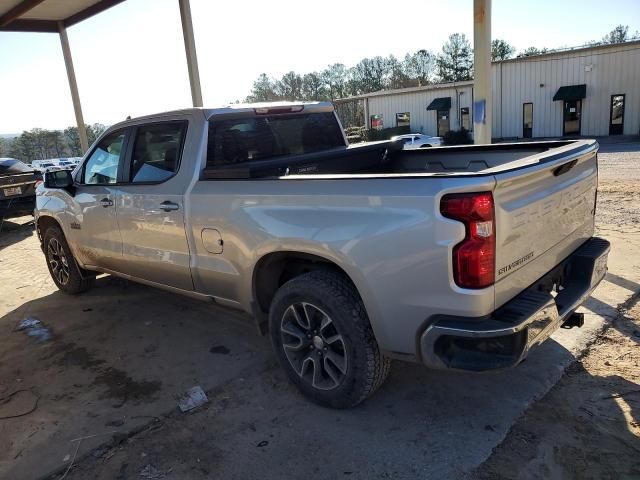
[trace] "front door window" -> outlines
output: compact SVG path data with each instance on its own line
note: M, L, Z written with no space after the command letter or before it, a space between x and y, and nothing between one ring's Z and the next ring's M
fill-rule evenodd
M619 135L623 134L624 126L624 113L625 95L621 94L621 95L611 95L610 118L609 135Z
M563 135L579 135L580 133L581 104L581 100L568 100L564 102L564 124Z
M82 183L87 184L113 184L117 182L118 169L125 135L124 131L119 131L111 134L104 138L98 145L84 165L83 170Z

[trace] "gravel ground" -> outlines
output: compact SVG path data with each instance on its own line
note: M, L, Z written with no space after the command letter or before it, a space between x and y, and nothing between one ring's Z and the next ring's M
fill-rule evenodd
M475 480L494 480L557 479L567 480L640 479L640 307L637 302L640 298L637 294L597 339L585 355L568 368L562 380L540 401L533 405L511 430L505 441L495 449L493 455L470 476Z
M599 198L597 214L597 222L600 232L615 231L620 233L640 231L640 143L631 143L627 144L617 144L601 145L599 156Z
M621 144L601 144L599 152L600 180L604 182L620 181L625 182L640 182L640 143L623 143Z

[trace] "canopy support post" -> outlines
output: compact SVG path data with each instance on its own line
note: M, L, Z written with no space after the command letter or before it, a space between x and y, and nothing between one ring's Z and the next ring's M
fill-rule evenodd
M180 11L187 63L191 92L193 107L202 107L203 103L196 50L190 5L189 0L179 0Z
M491 0L474 0L474 109L473 113L474 123L474 144L490 144L492 137L492 106L491 73Z
M63 21L58 21L58 28L68 79L76 120L82 152L84 155L89 147L87 134L84 121L78 89L67 33Z

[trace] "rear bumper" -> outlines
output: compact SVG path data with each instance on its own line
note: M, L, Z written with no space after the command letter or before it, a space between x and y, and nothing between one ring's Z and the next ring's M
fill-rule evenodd
M588 297L606 275L608 254L610 250L609 241L594 237L587 241L562 262L527 289L487 317L471 318L443 316L433 319L420 338L420 351L423 362L431 368L482 371L514 366L524 359L531 349L545 340L566 321L571 315ZM561 287L559 293L553 295L554 285Z
M0 219L9 219L33 214L35 207L35 195L30 196L0 199Z

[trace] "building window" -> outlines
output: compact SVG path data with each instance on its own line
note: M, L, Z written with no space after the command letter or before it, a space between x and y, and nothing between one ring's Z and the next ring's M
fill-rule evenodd
M470 130L470 120L469 107L463 107L460 109L461 127L462 128L468 131Z
M450 110L437 110L437 136L443 136L450 131Z
M396 113L396 126L400 127L403 126L410 126L410 112L405 112L403 113Z
M371 129L374 129L379 130L383 129L383 115L379 114L377 115L371 115L370 120Z
M611 95L610 116L609 135L619 135L623 134L624 128L624 113L625 95L623 94Z
M523 103L523 138L532 138L533 120L533 103Z

